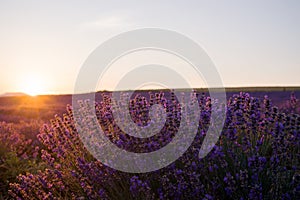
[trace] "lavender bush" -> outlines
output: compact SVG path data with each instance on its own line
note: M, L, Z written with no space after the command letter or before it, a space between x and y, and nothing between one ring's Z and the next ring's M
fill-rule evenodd
M272 106L270 99L266 96L262 101L244 92L231 97L228 102L226 122L221 136L218 142L211 152L203 159L198 158L199 151L210 122L211 106L213 100L204 94L197 94L199 105L201 109L198 132L194 142L182 157L167 167L153 172L141 174L132 174L120 172L105 166L95 159L85 148L81 142L76 130L71 107L67 106L67 113L61 118L57 116L52 120L50 125L45 125L38 136L39 141L44 145L40 152L40 157L47 166L36 172L29 172L19 175L16 182L10 184L9 194L16 199L297 199L300 195L300 116L294 113L283 114L277 107ZM118 128L114 122L110 106L110 95L104 95L101 102L96 103L95 107L98 120L107 137L120 148L136 152L150 152L162 147L171 141L180 123L180 106L172 92L150 94L145 97L141 94L134 97L130 103L130 111L132 119L138 124L145 125L149 122L149 107L156 103L162 104L168 116L165 126L160 133L148 139L135 138L124 133Z
M43 164L38 160L39 147L36 141L33 140L33 135L28 133L33 131L38 126L38 122L32 122L21 122L17 124L2 122L0 122L0 199L4 199L7 198L7 192L9 188L9 182L15 182L18 175L27 172L33 172L39 169L43 169Z

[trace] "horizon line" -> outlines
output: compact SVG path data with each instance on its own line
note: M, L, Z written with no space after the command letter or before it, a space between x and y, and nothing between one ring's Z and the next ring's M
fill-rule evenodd
M272 91L296 91L300 90L300 86L234 86L230 87L213 87L207 88L209 87L201 88L177 88L175 89L182 90L190 89L195 90L199 90L220 89L225 89L226 92L239 92L239 90L247 90L247 92L260 91L266 91L268 89L272 89ZM29 97L45 96L50 95L48 96L69 95L74 95L74 93L49 93L33 95L30 95L23 92L7 92L0 94L0 97L21 96L31 96ZM140 89L134 90L130 89L112 90L108 89L95 91L85 92L81 93L77 93L77 95L84 94L92 93L107 92L116 92L137 91L160 91L171 90L175 88L167 89L169 88L147 88L145 89ZM232 90L230 91L226 91L227 90Z

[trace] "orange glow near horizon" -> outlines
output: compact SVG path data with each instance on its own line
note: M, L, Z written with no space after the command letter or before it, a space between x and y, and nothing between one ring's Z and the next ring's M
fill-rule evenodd
M34 96L45 93L47 92L44 87L43 81L38 76L30 75L26 77L25 78L25 79L20 82L20 91L25 93L31 96Z

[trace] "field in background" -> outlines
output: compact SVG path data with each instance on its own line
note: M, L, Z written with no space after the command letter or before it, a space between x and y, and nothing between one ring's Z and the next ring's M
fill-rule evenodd
M5 97L0 97L0 121L3 121L15 123L22 121L28 122L33 120L44 121L48 121L53 118L56 114L60 116L66 112L66 104L72 104L72 95L42 95L33 97L29 96ZM265 87L258 88L253 87L249 88L226 88L227 98L231 97L233 94L237 94L241 92L248 92L251 96L263 99L265 95L268 95L272 102L275 107L283 108L290 99L291 93L294 92L296 97L300 98L300 87ZM148 96L148 91L138 91L145 96ZM101 100L100 91L97 95L97 101ZM207 94L207 90L198 90ZM153 90L154 93L158 91Z

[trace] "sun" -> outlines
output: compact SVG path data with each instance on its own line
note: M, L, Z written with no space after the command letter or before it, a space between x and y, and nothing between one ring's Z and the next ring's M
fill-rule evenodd
M38 77L36 76L27 76L24 80L21 87L22 87L21 91L31 96L35 96L43 93L44 91L43 84L42 80Z

